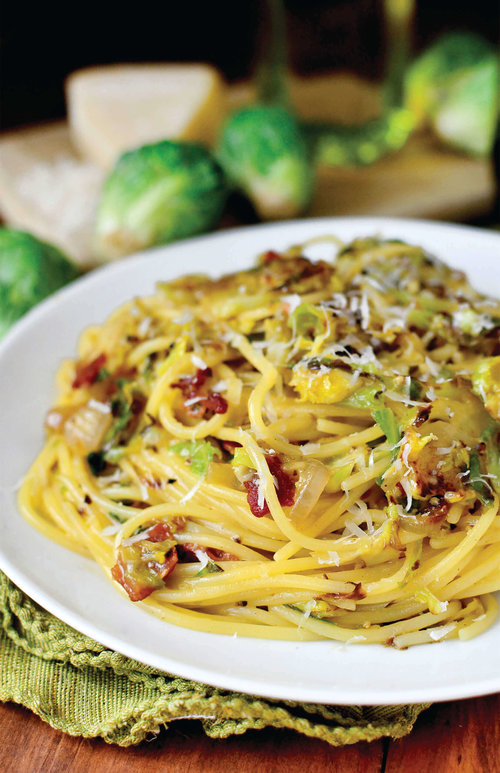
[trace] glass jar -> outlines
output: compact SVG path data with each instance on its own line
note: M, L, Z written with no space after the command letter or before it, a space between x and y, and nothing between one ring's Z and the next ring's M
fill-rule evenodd
M297 0L267 0L264 6L263 30L257 74L260 100L291 105L298 111L314 147L317 161L331 165L366 164L404 145L412 128L412 116L403 104L404 77L409 55L411 28L415 5L413 0L311 0L306 4Z

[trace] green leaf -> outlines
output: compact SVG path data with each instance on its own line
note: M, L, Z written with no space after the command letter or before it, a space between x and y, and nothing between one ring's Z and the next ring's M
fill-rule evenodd
M123 398L119 398L112 403L112 410L114 415L116 411L117 419L113 426L113 437L116 437L117 434L126 427L133 414L132 413L129 403Z
M483 431L480 436L481 441L485 442L486 444L490 443L493 439L500 431L500 423L495 421L491 421L488 425Z
M333 470L327 484L327 492L336 492L341 489L341 485L346 478L350 475L354 467L354 462L348 462L348 463L340 467Z
M477 492L483 504L488 504L492 502L492 496L485 482L481 476L481 468L479 456L476 450L470 452L469 471L469 483L473 489Z
M104 367L99 370L95 379L96 382L104 381L110 377L110 372Z
M126 518L125 517L113 512L109 511L108 514L111 518L120 523L124 523L126 522Z
M381 382L377 382L357 389L353 394L340 403L340 404L373 410L380 405L380 395L382 394L383 388Z
M288 326L294 329L298 335L314 337L320 335L324 332L324 325L325 319L324 314L310 303L302 303L296 308L290 316L288 322Z
M87 455L87 461L89 465L92 475L96 477L104 470L106 466L106 461L103 452L92 452Z
M207 564L194 576L197 577L203 577L215 573L219 573L223 571L220 566L210 559L209 559Z
M388 442L392 446L396 446L399 442L401 438L401 432L399 424L392 410L386 406L372 411L372 417L382 430ZM398 454L398 448L393 448L391 452L394 460Z
M127 397L123 388L131 382L127 379L120 378L116 382L119 388L118 395L112 399L111 406L112 414L114 418L113 422L104 439L104 446L108 446L113 443L124 439L119 437L126 428L134 414L133 413L131 407L134 398L140 394L137 392L129 397Z
M243 447L236 447L234 450L234 454L233 459L230 463L234 466L244 466L255 469L255 466L248 453Z
M437 615L444 611L446 602L443 602L430 591L427 587L423 587L414 594L414 598L418 601L428 606L429 611L433 614Z
M423 390L422 384L417 380L412 377L410 380L409 396L411 400L419 400Z
M481 435L481 439L486 445L486 465L487 473L491 476L489 479L491 484L499 494L500 492L500 446L498 440L500 436L500 422L492 421Z
M441 315L429 310L421 309L411 309L407 315L407 321L409 326L414 326L420 329L432 329L437 319L442 319Z
M202 477L206 475L210 464L214 457L222 458L220 449L208 441L204 440L189 440L170 446L170 450L188 461L190 465L192 472Z
M111 464L115 464L122 459L126 452L126 448L122 446L119 446L108 449L110 450L103 452L104 457L107 462Z

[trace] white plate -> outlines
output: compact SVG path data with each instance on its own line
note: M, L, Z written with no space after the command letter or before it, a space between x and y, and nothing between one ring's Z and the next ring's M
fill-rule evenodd
M67 623L109 647L159 669L224 688L275 698L338 704L390 704L454 699L500 691L500 620L484 634L464 644L456 640L399 651L377 645L341 645L331 642L295 643L231 637L194 632L163 623L120 596L94 563L70 552L37 533L18 515L14 488L43 444L43 416L53 397L53 379L61 357L74 355L78 334L89 324L103 321L116 306L135 295L151 293L156 281L186 273L203 271L218 274L251 265L256 255L263 250L284 248L314 236L332 233L346 240L359 236L378 234L420 244L450 264L467 271L474 286L485 292L500 295L500 235L475 229L420 221L373 218L331 218L268 225L229 231L160 248L95 271L50 298L22 319L0 345L0 448L0 567L32 598Z

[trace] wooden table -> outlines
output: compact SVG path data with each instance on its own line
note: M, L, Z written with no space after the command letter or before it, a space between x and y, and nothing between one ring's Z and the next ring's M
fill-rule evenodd
M102 741L73 738L54 730L24 708L11 704L0 705L0 772L8 773L78 773L91 770L104 773L124 770L128 773L160 773L167 770L173 773L213 773L220 771L227 773L275 773L323 773L329 770L346 773L498 773L500 769L500 694L481 698L434 705L421 715L411 735L396 741L386 740L335 748L321 741L308 739L291 731L270 730L252 731L223 740L208 739L196 720L174 722L156 738L137 747L124 748L108 745Z

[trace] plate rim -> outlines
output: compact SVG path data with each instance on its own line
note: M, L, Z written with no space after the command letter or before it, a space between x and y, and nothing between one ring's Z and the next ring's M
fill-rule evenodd
M355 216L351 217L324 217L263 224L234 228L196 237L131 255L121 261L103 266L78 279L38 305L15 324L0 344L0 364L4 353L15 339L20 338L64 298L80 294L89 284L105 281L108 273L135 271L136 266L151 258L181 247L188 249L194 243L219 241L232 236L244 240L246 235L259 231L285 232L302 226L307 230L324 227L347 226L363 228L365 224L377 224L381 230L395 227L431 230L474 234L478 240L496 241L500 252L500 234L473 226L421 219ZM211 677L202 669L177 663L174 672L185 678L203 682L224 689L252 694L279 700L293 700L322 703L348 704L357 703L362 705L408 703L408 689L392 690L386 697L380 694L380 688L367 688L363 694L348 694L344 700L341 694L333 695L330 701L303 688L300 693L294 685L264 686L240 676L218 674ZM42 607L77 630L106 646L134 659L165 671L157 657L110 633L97 630L92 622L86 619L37 587L23 571L5 555L0 546L0 566L14 583ZM461 685L437 688L434 692L428 687L412 690L412 702L442 701L489 694L500 691L500 668L496 677L471 683L468 689ZM205 634L227 640L231 637L214 634ZM322 645L323 642L313 642L306 645Z

